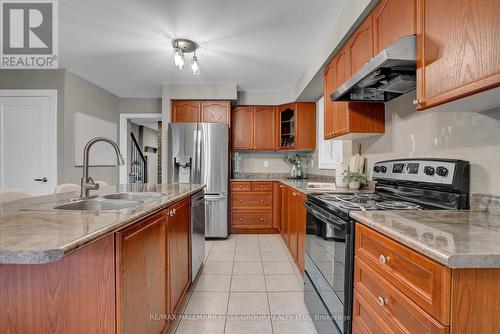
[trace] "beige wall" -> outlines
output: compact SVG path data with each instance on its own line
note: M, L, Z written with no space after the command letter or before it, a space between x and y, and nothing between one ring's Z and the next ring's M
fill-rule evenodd
M119 114L130 114L139 113L143 114L145 113L149 114L152 113L156 114L157 113L161 113L161 98L120 98L119 105Z
M463 159L471 162L471 191L476 192L500 195L500 108L487 111L481 111L469 106L461 111L439 110L429 110L417 113L412 103L415 94L409 93L386 104L386 131L384 135L353 142L353 146L358 142L362 142L364 154L367 158L370 172L374 162L389 159L410 157L414 158L419 157ZM459 105L466 106L463 102L459 101Z
M64 128L63 132L64 144L64 161L62 179L62 183L78 183L82 175L82 167L75 167L74 163L76 154L83 154L83 152L75 152L74 145L74 116L77 112L85 114L113 123L118 124L119 120L119 98L115 95L84 79L71 72L66 71L65 90L64 121ZM90 174L94 180L102 180L111 185L118 184L118 167L114 166L107 166L103 167L93 166L90 171ZM115 137L118 138L118 132Z

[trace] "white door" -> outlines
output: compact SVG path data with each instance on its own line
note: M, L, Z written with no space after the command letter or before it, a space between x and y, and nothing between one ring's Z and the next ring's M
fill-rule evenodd
M52 193L57 183L56 160L56 106L54 93L36 96L21 96L23 91L0 91L0 188L20 188L28 191L35 195L42 195ZM37 95L31 92L26 95Z

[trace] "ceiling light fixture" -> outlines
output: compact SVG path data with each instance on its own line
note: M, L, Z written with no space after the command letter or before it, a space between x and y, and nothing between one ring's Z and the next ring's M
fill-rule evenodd
M183 69L185 64L184 58L184 54L189 53L193 53L193 56L191 60L191 69L194 75L198 75L200 72L200 67L198 62L198 58L196 54L196 51L199 47L197 43L191 40L185 39L173 39L172 44L174 49L173 58L173 65L179 69Z
M191 61L191 69L194 75L198 75L200 73L200 69L197 56L196 55L196 51L195 51Z

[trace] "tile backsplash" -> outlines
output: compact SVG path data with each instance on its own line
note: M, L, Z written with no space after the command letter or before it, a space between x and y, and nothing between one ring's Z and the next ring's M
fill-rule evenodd
M317 158L314 152L274 152L244 151L237 151L240 157L239 172L242 173L290 173L291 168L289 164L282 160L284 155L298 153L302 158L302 165L306 174L333 176L335 175L335 171L330 169L319 169L317 166ZM265 167L266 161L267 163L267 167Z
M386 130L384 135L371 137L352 142L355 148L357 143L362 143L362 151L367 159L369 175L374 162L383 160L399 158L446 158L467 160L471 162L471 192L500 195L500 108L486 111L465 110L458 112L428 110L417 113L412 104L415 94L409 93L386 104Z

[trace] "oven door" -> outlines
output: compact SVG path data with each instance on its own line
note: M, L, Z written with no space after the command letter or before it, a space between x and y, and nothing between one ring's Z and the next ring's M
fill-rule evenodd
M304 204L307 210L307 227L305 263L306 279L306 285L310 284L305 295L305 300L319 334L333 332L325 322L325 316L318 312L319 299L330 316L330 323L334 324L340 333L351 333L352 297L352 242L350 230L350 223L308 200ZM316 295L316 302L310 303L313 299L312 295ZM315 317L321 319L321 321L315 321Z

